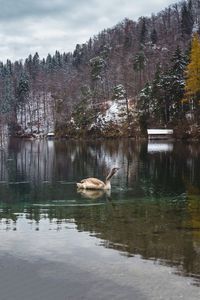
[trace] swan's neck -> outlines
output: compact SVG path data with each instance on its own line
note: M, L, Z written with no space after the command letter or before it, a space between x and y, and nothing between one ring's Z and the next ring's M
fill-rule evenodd
M110 181L110 180L114 174L112 171L112 169L106 178L106 182L109 181Z
M111 189L111 185L110 180L106 180L105 183L105 189L107 190Z
M106 176L105 185L105 189L111 189L111 185L110 181L112 177L114 174L112 170L111 170L107 177Z

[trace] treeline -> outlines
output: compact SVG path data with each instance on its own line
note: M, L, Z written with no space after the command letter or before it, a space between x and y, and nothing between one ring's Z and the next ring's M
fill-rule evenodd
M198 110L199 91L198 87L195 96L187 91L185 85L186 75L185 71L190 61L191 39L195 31L198 37L200 30L200 0L189 0L172 5L159 13L150 17L141 17L137 22L127 19L110 29L104 30L84 44L77 46L73 53L61 53L57 50L54 55L49 55L45 58L41 59L38 54L30 55L24 62L20 61L12 62L8 59L6 63L0 63L0 108L1 114L8 123L11 134L18 131L47 132L54 127L57 132L68 132L69 122L73 116L85 113L82 125L87 129L96 118L98 113L107 101L114 99L116 87L121 86L124 92L124 97L132 101L137 107L141 127L152 125L167 125L185 116L189 110L191 119L196 122L198 117L198 112L193 119L192 110Z

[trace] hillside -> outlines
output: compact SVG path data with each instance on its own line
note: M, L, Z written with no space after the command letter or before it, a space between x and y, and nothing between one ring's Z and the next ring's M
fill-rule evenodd
M200 0L192 0L177 3L148 18L142 17L137 21L125 19L114 27L104 30L84 44L77 46L73 53L61 53L57 51L53 56L49 54L46 58L40 59L39 54L30 55L24 62L20 61L11 62L9 59L6 64L0 63L0 111L7 123L11 134L16 135L31 134L35 133L44 135L48 132L54 130L58 136L80 136L90 134L98 136L111 136L114 129L114 135L136 136L143 134L147 126L158 126L177 127L179 122L185 118L189 119L188 114L190 108L183 109L182 100L184 96L185 68L188 63L192 37L194 32L200 33ZM110 101L122 101L118 112L124 114L123 120L117 117L117 122L107 122L109 126L101 130L98 125L108 113L106 110ZM192 125L198 123L196 119L191 121Z

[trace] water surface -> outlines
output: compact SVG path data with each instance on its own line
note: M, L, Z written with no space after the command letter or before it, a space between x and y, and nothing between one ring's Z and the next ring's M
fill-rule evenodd
M29 141L11 140L7 151L0 151L0 261L6 261L5 269L9 271L9 261L23 272L30 263L33 269L38 263L40 267L35 270L43 279L47 277L60 283L60 299L109 299L132 299L131 295L135 294L137 299L164 299L168 298L173 299L198 299L200 291L200 144L191 144L159 142L155 143L138 143L133 140L63 141ZM114 165L120 167L120 171L113 177L111 193L94 191L78 192L75 183L83 178L91 176L103 179ZM74 287L84 281L85 274L96 282L95 288L102 296L98 298L92 288L81 297L83 282L78 293L74 295ZM171 296L170 291L175 283L181 288ZM45 290L45 281L38 293L38 299ZM155 281L158 286L157 293L151 289ZM166 292L161 291L167 279ZM3 293L10 296L10 288ZM74 280L70 279L68 274L73 274ZM47 298L55 297L52 292ZM112 282L109 286L107 276ZM66 290L66 281L70 284ZM12 271L7 277L12 277ZM23 290L23 296L28 291ZM29 292L33 288L30 284ZM13 279L10 279L13 287ZM21 299L19 295L15 299Z

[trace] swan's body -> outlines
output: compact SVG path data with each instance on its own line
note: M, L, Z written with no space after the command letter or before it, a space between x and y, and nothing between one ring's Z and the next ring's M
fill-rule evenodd
M110 181L113 175L117 172L119 168L113 168L110 172L106 178L105 182L102 181L96 178L87 178L80 181L82 182L76 184L79 189L83 189L100 190L109 190L111 189L111 185Z
M111 190L106 190L90 189L81 189L83 188L77 190L77 191L81 196L85 198L94 200L100 198L105 195L105 196L110 197Z

